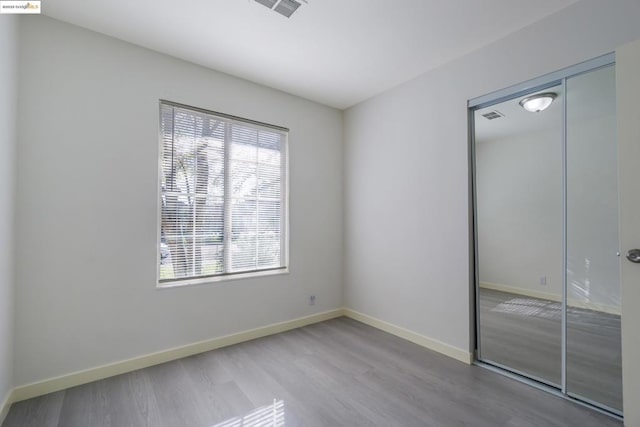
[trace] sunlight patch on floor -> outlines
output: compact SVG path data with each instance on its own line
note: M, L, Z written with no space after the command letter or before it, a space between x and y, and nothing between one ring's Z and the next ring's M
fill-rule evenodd
M508 314L515 314L523 316L532 316L551 319L559 318L560 314L560 310L559 303L551 301L546 301L538 299L517 297L515 298L510 298L506 301L499 304L490 311Z
M285 425L285 408L284 401L274 399L273 404L261 407L254 410L242 417L235 417L217 424L211 427L281 427Z

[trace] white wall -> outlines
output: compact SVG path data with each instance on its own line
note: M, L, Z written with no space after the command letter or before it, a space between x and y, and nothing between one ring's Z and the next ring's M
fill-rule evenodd
M342 115L339 111L44 17L30 17L21 24L17 223L16 355L15 384L20 385L120 360L340 307L342 300ZM162 290L155 289L158 189L158 102L160 98L288 127L290 131L291 257L291 274ZM309 294L317 295L315 307L307 304Z
M0 149L1 153L0 158L0 412L2 403L13 385L13 354L14 350L13 329L14 282L13 241L14 203L14 170L16 138L17 74L17 40L18 24L16 16L0 16Z
M346 304L354 309L466 350L470 347L468 197L467 138L467 100L612 51L622 43L640 37L640 3L635 0L621 0L614 3L595 0L583 0L558 13L486 47L349 109L345 115L345 260Z

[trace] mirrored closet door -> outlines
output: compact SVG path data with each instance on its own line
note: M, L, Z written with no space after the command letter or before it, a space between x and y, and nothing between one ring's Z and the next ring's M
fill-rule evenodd
M566 389L569 394L622 412L621 323L620 266L618 228L618 207L615 92L615 68L610 66L570 78L566 82L567 111L566 116L566 233L567 251L566 280L567 284L566 363Z
M611 57L605 57L470 102L470 120L473 125L475 262L477 317L477 361L618 415L622 412L617 168L616 159L615 72Z

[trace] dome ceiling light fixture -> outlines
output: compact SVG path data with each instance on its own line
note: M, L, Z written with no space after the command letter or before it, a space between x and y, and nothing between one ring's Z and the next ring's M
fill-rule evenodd
M524 109L530 112L540 112L544 110L550 106L553 101L557 96L557 94L552 92L546 92L533 95L523 98L519 103Z

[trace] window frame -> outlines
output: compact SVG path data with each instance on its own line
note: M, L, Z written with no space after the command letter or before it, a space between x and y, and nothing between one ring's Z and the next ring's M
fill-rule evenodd
M233 280L288 274L289 270L289 248L290 244L289 229L289 132L288 128L241 117L162 99L158 103L158 168L156 202L157 208L156 262L156 288L163 289ZM210 115L223 119L230 123L236 122L254 127L270 128L283 133L281 156L281 173L285 176L281 176L282 206L282 215L280 252L281 266L255 270L222 273L218 274L180 279L160 279L160 272L162 228L162 198L163 194L162 185L164 150L162 122L162 112L163 106L167 106L185 109L198 113ZM225 190L224 194L225 206L225 221L227 217L227 209L226 204L229 199L227 193L227 172L225 169ZM225 141L224 159L226 167L230 161L226 138ZM226 252L229 242L229 237L225 232L224 241L224 249Z

